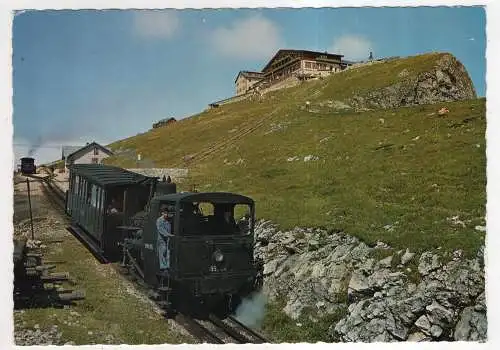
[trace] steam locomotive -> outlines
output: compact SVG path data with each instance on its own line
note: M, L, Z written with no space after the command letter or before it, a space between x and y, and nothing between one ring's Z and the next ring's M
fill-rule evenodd
M69 188L66 194L66 210L72 221L72 229L86 235L100 253L120 263L154 290L154 295L166 309L172 310L191 305L203 305L207 311L227 314L235 310L242 298L262 286L263 262L254 258L254 234L255 202L250 198L239 194L220 192L177 192L176 184L135 173L116 167L97 164L77 164L70 167ZM169 265L167 269L160 269L161 252L158 243L157 221L165 213L171 228L167 243Z
M34 174L36 173L36 169L35 162L34 158L28 157L25 157L21 158L21 173L24 174Z

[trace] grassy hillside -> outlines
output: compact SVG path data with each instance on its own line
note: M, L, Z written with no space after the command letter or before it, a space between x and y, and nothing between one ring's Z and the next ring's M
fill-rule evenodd
M410 79L422 72L431 70L444 54L428 54L397 60L382 64L376 64L342 72L324 80L306 82L296 87L273 92L266 95L263 101L258 102L248 101L243 101L226 105L220 108L207 111L165 127L161 128L113 143L109 146L115 150L133 149L161 165L183 165L182 157L198 152L207 147L222 141L229 137L233 137L241 131L256 125L260 121L270 121L270 115L283 114L284 109L293 111L304 106L305 101L310 101L314 108L321 111L332 111L327 105L329 101L342 101L354 96L379 88L391 85L401 80L398 74L405 70L408 74L405 79ZM135 158L117 156L112 163L132 167L135 163Z
M410 247L414 249L459 248L473 254L484 239L484 235L473 228L477 225L483 225L485 213L485 99L395 109L358 112L353 110L341 111L328 107L328 101L342 101L355 94L392 84L397 81L399 72L406 69L411 76L431 69L442 54L429 54L344 72L328 78L269 94L260 102L245 101L224 106L176 123L111 145L114 150L133 150L154 161L156 166L188 166L192 175L183 185L197 184L199 190L222 190L242 192L257 199L257 216L276 221L285 228L297 225L323 226L355 235L369 242L381 240L400 248ZM133 159L117 155L110 162L123 166L134 166ZM436 112L445 105L451 112L441 116ZM311 101L312 111L304 108L305 101ZM196 155L190 162L184 162L183 157Z

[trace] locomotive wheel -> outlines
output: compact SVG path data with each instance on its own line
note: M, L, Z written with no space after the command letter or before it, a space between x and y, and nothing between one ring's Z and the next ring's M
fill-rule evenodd
M164 315L167 318L172 318L176 316L177 312L174 307L174 294L172 290L165 290L161 287L160 286L155 292L159 298L158 305L163 309Z
M177 311L174 308L171 302L163 301L159 301L158 304L162 309L163 313L163 316L167 318L173 318L177 315Z
M131 274L130 273L129 268L126 264L125 266L121 265L120 264L119 269L120 273L127 275Z
M170 307L165 310L164 311L164 317L171 319L175 318L175 316L179 313L176 310Z

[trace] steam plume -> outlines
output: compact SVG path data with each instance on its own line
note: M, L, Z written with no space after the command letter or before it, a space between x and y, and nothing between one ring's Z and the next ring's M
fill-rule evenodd
M260 328L265 314L265 307L267 303L267 298L265 294L261 292L255 292L247 298L243 299L241 303L235 312L235 318L242 323L249 327Z

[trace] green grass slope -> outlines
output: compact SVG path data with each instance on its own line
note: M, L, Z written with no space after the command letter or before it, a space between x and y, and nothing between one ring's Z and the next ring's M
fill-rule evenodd
M341 101L355 94L394 84L401 70L406 69L411 75L430 70L443 54L429 54L344 72L328 78L268 94L262 101L243 101L205 112L167 127L161 128L111 144L113 150L132 150L153 161L158 167L183 166L190 167L190 177L180 187L196 184L199 190L220 190L241 192L257 199L257 216L275 221L285 229L294 226L321 226L355 235L369 243L382 240L397 248L426 249L460 249L473 254L484 241L484 234L475 230L475 226L484 224L486 196L485 115L485 100L481 99L422 106L360 112L352 110L340 111L323 106L311 112L304 109L304 102L318 103L327 99ZM109 160L112 164L135 167L134 159L119 155ZM445 105L451 112L441 116L436 111ZM308 162L303 159L308 156L314 156ZM185 161L186 156L193 157L190 162Z

